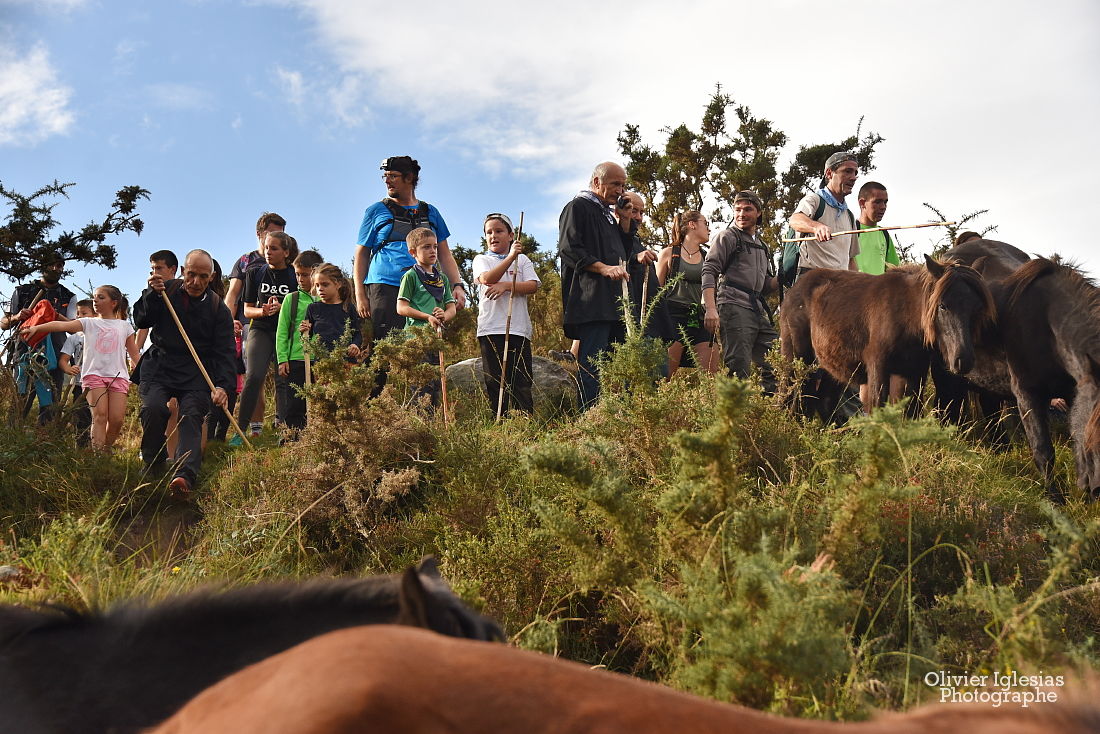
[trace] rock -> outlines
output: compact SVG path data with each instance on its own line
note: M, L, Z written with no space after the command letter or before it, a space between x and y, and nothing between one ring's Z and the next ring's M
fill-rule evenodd
M0 568L0 581L8 581L17 578L23 574L18 568L8 565L2 565Z
M548 416L559 412L576 410L579 400L577 381L573 374L554 361L535 356L532 361L533 375L533 400L536 413L542 416ZM497 397L492 395L492 402L488 398L481 358L475 358L449 365L446 370L448 392L452 394L460 392L469 395L480 395L486 406L495 411Z

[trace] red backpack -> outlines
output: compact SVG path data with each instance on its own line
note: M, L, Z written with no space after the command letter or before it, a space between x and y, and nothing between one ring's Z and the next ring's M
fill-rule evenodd
M51 322L57 319L57 312L49 301L42 299L31 310L31 315L21 323L21 327L27 327ZM49 334L40 332L29 337L22 336L23 341L27 343L30 348L36 347Z

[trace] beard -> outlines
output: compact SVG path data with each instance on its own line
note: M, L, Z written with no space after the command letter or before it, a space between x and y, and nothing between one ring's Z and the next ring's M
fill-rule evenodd
M60 282L61 274L53 271L43 272L41 279L43 283L53 286Z

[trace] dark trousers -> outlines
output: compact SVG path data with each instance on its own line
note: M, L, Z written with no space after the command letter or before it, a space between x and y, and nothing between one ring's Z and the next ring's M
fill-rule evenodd
M511 406L528 413L533 413L532 380L532 361L530 340L522 336L510 335L508 339L507 362L504 378L505 388L502 414L507 413ZM502 369L503 365L505 335L478 336L483 369L490 405L495 414L500 394Z
M243 430L251 420L269 368L275 367L276 422L284 421L285 411L285 403L289 390L286 378L279 376L275 362L276 353L275 346L275 333L252 328L245 343L246 355L246 374L244 386L240 396L238 420Z
M756 365L761 371L764 393L773 394L776 387L774 374L765 360L765 356L772 343L778 336L770 320L766 314L732 304L720 304L719 309L719 321L722 344L722 355L724 364L731 374L743 379L748 377L752 365Z
M626 336L625 325L622 321L594 321L571 326L573 332L580 342L578 360L581 409L586 410L595 404L599 396L600 388L598 371L594 361L613 344L623 342Z
M182 476L194 486L202 462L201 431L203 423L212 406L209 389L183 390L153 381L141 381L140 386L141 406L139 415L142 428L141 449L144 463L148 466L166 461L165 432L169 418L168 400L174 397L178 399L179 409L177 456L181 462L174 476Z
M208 439L215 440L225 441L230 423L229 417L226 412L219 408L211 407L211 410L206 419ZM232 391L227 394L227 408L230 414L233 412L237 402L238 394L236 391Z
M91 411L86 399L82 388L79 384L74 382L72 393L73 397L72 410L73 425L76 430L76 443L78 447L87 447L90 441Z
M372 328L372 346L375 341L383 339L395 330L404 329L406 321L405 317L398 315L396 310L399 287L386 284L373 283L367 285L368 300L370 305ZM375 376L375 384L370 395L375 398L386 384L387 376L385 371L379 370Z
M285 425L291 429L300 430L306 426L306 399L298 392L305 385L305 360L290 360L289 365L289 375L287 379L288 389L285 406Z

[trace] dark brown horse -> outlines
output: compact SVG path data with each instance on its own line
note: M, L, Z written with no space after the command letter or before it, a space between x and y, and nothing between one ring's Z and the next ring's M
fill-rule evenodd
M1100 290L1075 267L1044 258L1030 259L1018 249L1004 243L983 240L968 243L948 252L947 256L972 264L987 280L998 310L997 324L980 343L977 367L966 377L979 387L998 394L1010 393L1017 403L1034 461L1045 480L1052 499L1062 502L1062 494L1053 481L1054 453L1048 418L1048 407L1052 398L1066 398L1071 402L1070 429L1074 442L1077 483L1091 500L1100 495Z
M233 672L323 633L352 626L394 622L430 628L446 634L485 640L502 638L498 625L465 606L440 578L433 558L402 575L265 584L218 593L201 592L173 598L151 607L133 603L121 605L101 614L83 614L61 609L45 612L10 606L0 608L0 689L4 695L0 712L0 731L21 734L135 732L158 724L197 693Z
M781 350L786 359L800 358L808 363L816 362L841 386L852 382L868 384L869 409L881 405L885 399L891 373L901 375L912 385L923 385L933 353L937 351L953 372L966 373L974 364L973 340L979 329L993 319L994 309L988 288L973 268L926 258L925 266L910 265L892 269L879 276L849 271L816 268L802 276L787 295L780 314Z
M313 640L242 671L200 694L153 734L357 734L363 732L399 732L403 734L653 734L974 734L1095 734L1100 728L1100 712L1094 704L1032 703L1027 709L1017 705L943 704L861 723L838 723L777 717L747 708L695 697L657 684L510 647L448 638L409 628L374 626L340 631Z

